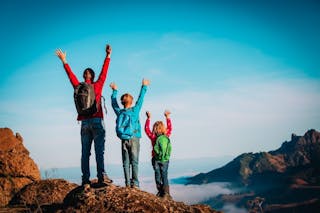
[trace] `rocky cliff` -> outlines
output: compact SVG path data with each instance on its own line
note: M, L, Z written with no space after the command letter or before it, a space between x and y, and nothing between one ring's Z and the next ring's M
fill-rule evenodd
M0 128L0 206L4 206L8 204L12 197L22 188L26 185L31 183L34 181L40 180L40 172L37 166L31 158L30 158L28 150L24 147L23 143L23 139L18 132L16 135L8 128Z

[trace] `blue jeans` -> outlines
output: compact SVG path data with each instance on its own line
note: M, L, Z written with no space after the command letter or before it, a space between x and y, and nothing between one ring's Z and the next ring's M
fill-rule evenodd
M91 149L92 141L94 141L94 146L96 159L97 171L97 175L98 179L102 179L105 172L104 165L104 161L105 139L105 131L103 121L101 118L93 118L87 119L82 121L81 126L81 138L82 152L81 159L82 181L84 182L89 181L90 176L89 159L90 161Z
M139 155L140 149L140 145L139 138L134 138L127 140L122 140L122 159L126 186L138 186L139 188L138 173ZM132 173L131 171L132 176L130 178L130 167L132 168Z
M152 163L155 174L155 179L157 187L158 186L167 186L169 185L168 178L168 173L169 161L163 162L161 162L154 159L156 158L152 158Z

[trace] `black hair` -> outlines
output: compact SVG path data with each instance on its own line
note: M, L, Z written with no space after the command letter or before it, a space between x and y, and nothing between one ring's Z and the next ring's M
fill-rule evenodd
M94 69L88 68L86 68L83 73L83 77L85 80L85 75L86 71L89 71L92 77L91 79L92 83L94 81L95 73L93 70Z

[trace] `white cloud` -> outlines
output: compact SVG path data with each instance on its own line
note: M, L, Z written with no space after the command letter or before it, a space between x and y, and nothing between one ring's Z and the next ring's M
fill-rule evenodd
M319 87L308 81L284 82L256 82L248 85L248 82L238 82L238 84L226 86L224 91L202 91L196 90L177 93L172 93L165 96L151 97L146 100L145 108L152 109L155 116L154 120L163 119L162 113L164 109L168 108L172 110L173 130L172 140L174 144L174 155L179 158L184 158L192 156L218 156L222 154L236 155L243 152L256 151L266 151L277 148L284 140L289 139L292 132L302 134L310 128L319 128L320 124L319 118L320 96Z
M228 188L228 183L209 183L211 184L194 185L172 184L170 184L170 193L174 200L184 202L188 204L195 204L199 203L204 202L211 198L221 194L230 194L236 192ZM140 187L141 189L150 193L156 194L157 192L156 186L153 177L140 177ZM114 179L115 184L123 186L123 177L118 179Z
M182 201L188 204L194 204L203 202L207 200L220 194L229 194L234 192L227 188L226 187L227 183L212 183L214 184L193 185L180 185L176 184L171 186L171 193L174 199L178 201Z

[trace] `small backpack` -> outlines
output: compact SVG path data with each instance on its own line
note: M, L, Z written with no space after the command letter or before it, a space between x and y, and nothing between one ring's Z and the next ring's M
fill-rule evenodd
M169 160L171 153L172 148L170 140L166 135L161 135L157 137L154 147L154 151L156 155L155 154L155 159L158 161L165 162Z
M86 116L92 115L96 113L98 111L96 102L94 89L92 85L84 82L82 82L75 88L74 93L74 100L77 111L79 115Z
M122 109L116 121L116 132L118 137L122 140L127 140L131 138L132 138L134 132L134 128L133 128L131 115L130 113L130 109L128 110Z

